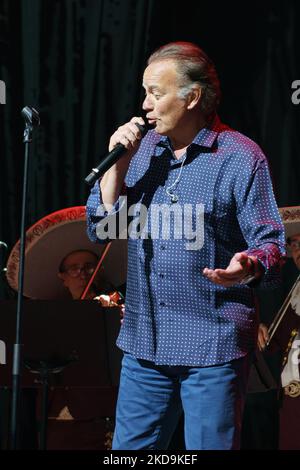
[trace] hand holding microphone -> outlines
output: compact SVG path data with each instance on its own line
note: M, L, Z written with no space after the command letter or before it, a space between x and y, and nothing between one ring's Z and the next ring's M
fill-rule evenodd
M146 134L148 130L144 120L140 117L133 117L131 121L122 126L120 126L110 139L109 148L109 152L101 161L97 167L92 169L91 173L84 179L86 183L91 186L124 155L129 151L136 151L142 137Z

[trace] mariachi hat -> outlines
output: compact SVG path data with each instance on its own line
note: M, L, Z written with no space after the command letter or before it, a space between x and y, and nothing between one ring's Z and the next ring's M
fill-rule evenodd
M287 241L290 237L291 237L297 234L300 234L300 206L292 206L288 207L278 208L285 228L285 237ZM291 256L290 250L288 248L287 252L287 256Z
M90 242L86 232L87 227L85 206L77 206L59 210L44 217L26 231L25 265L24 282L24 296L34 299L57 299L66 297L67 292L58 276L59 267L62 260L67 254L79 250L88 250L94 252L99 258L106 245ZM116 288L126 282L127 262L127 240L117 240L112 241L110 248L104 259L101 269L103 280ZM14 290L18 290L19 255L20 241L18 241L13 248L9 256L7 264L7 279L9 284Z

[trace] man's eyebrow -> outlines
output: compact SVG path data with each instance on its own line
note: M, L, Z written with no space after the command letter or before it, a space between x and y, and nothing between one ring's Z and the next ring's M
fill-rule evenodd
M143 83L142 85L144 89L148 88L150 91L158 89L160 89L159 85L150 85L148 86Z

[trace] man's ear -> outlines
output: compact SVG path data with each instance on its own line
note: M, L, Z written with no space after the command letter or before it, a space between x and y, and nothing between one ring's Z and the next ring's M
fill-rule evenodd
M60 272L58 272L57 275L60 280L61 280L64 284L66 280L65 277L64 273Z
M62 282L65 287L67 287L66 284L66 280L67 282L65 275L65 273L59 272L57 274L58 277Z
M188 95L187 100L188 104L187 109L194 109L196 106L200 101L202 93L202 89L201 89L200 85L195 85L192 89Z

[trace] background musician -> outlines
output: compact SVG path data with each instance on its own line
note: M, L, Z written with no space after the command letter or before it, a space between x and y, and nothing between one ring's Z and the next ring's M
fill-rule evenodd
M271 352L279 349L282 353L281 383L280 398L280 406L279 413L280 417L279 432L279 450L300 450L300 377L299 373L300 351L300 283L297 282L291 296L288 308L273 337L268 348ZM284 213L288 210L292 222L285 222L285 226L287 237L287 241L288 253L292 258L298 270L300 270L300 230L299 207L287 208ZM258 344L260 351L265 348L269 339L269 335L267 326L261 323L259 326L258 339Z
M96 269L99 260L97 254L89 250L75 250L65 256L60 263L59 268L58 277L62 280L64 287L68 290L71 295L73 300L80 300L83 292ZM105 278L103 274L104 269L100 269L96 276L94 281L88 291L85 300L98 300L103 307L114 307L122 304L122 294L117 291Z

